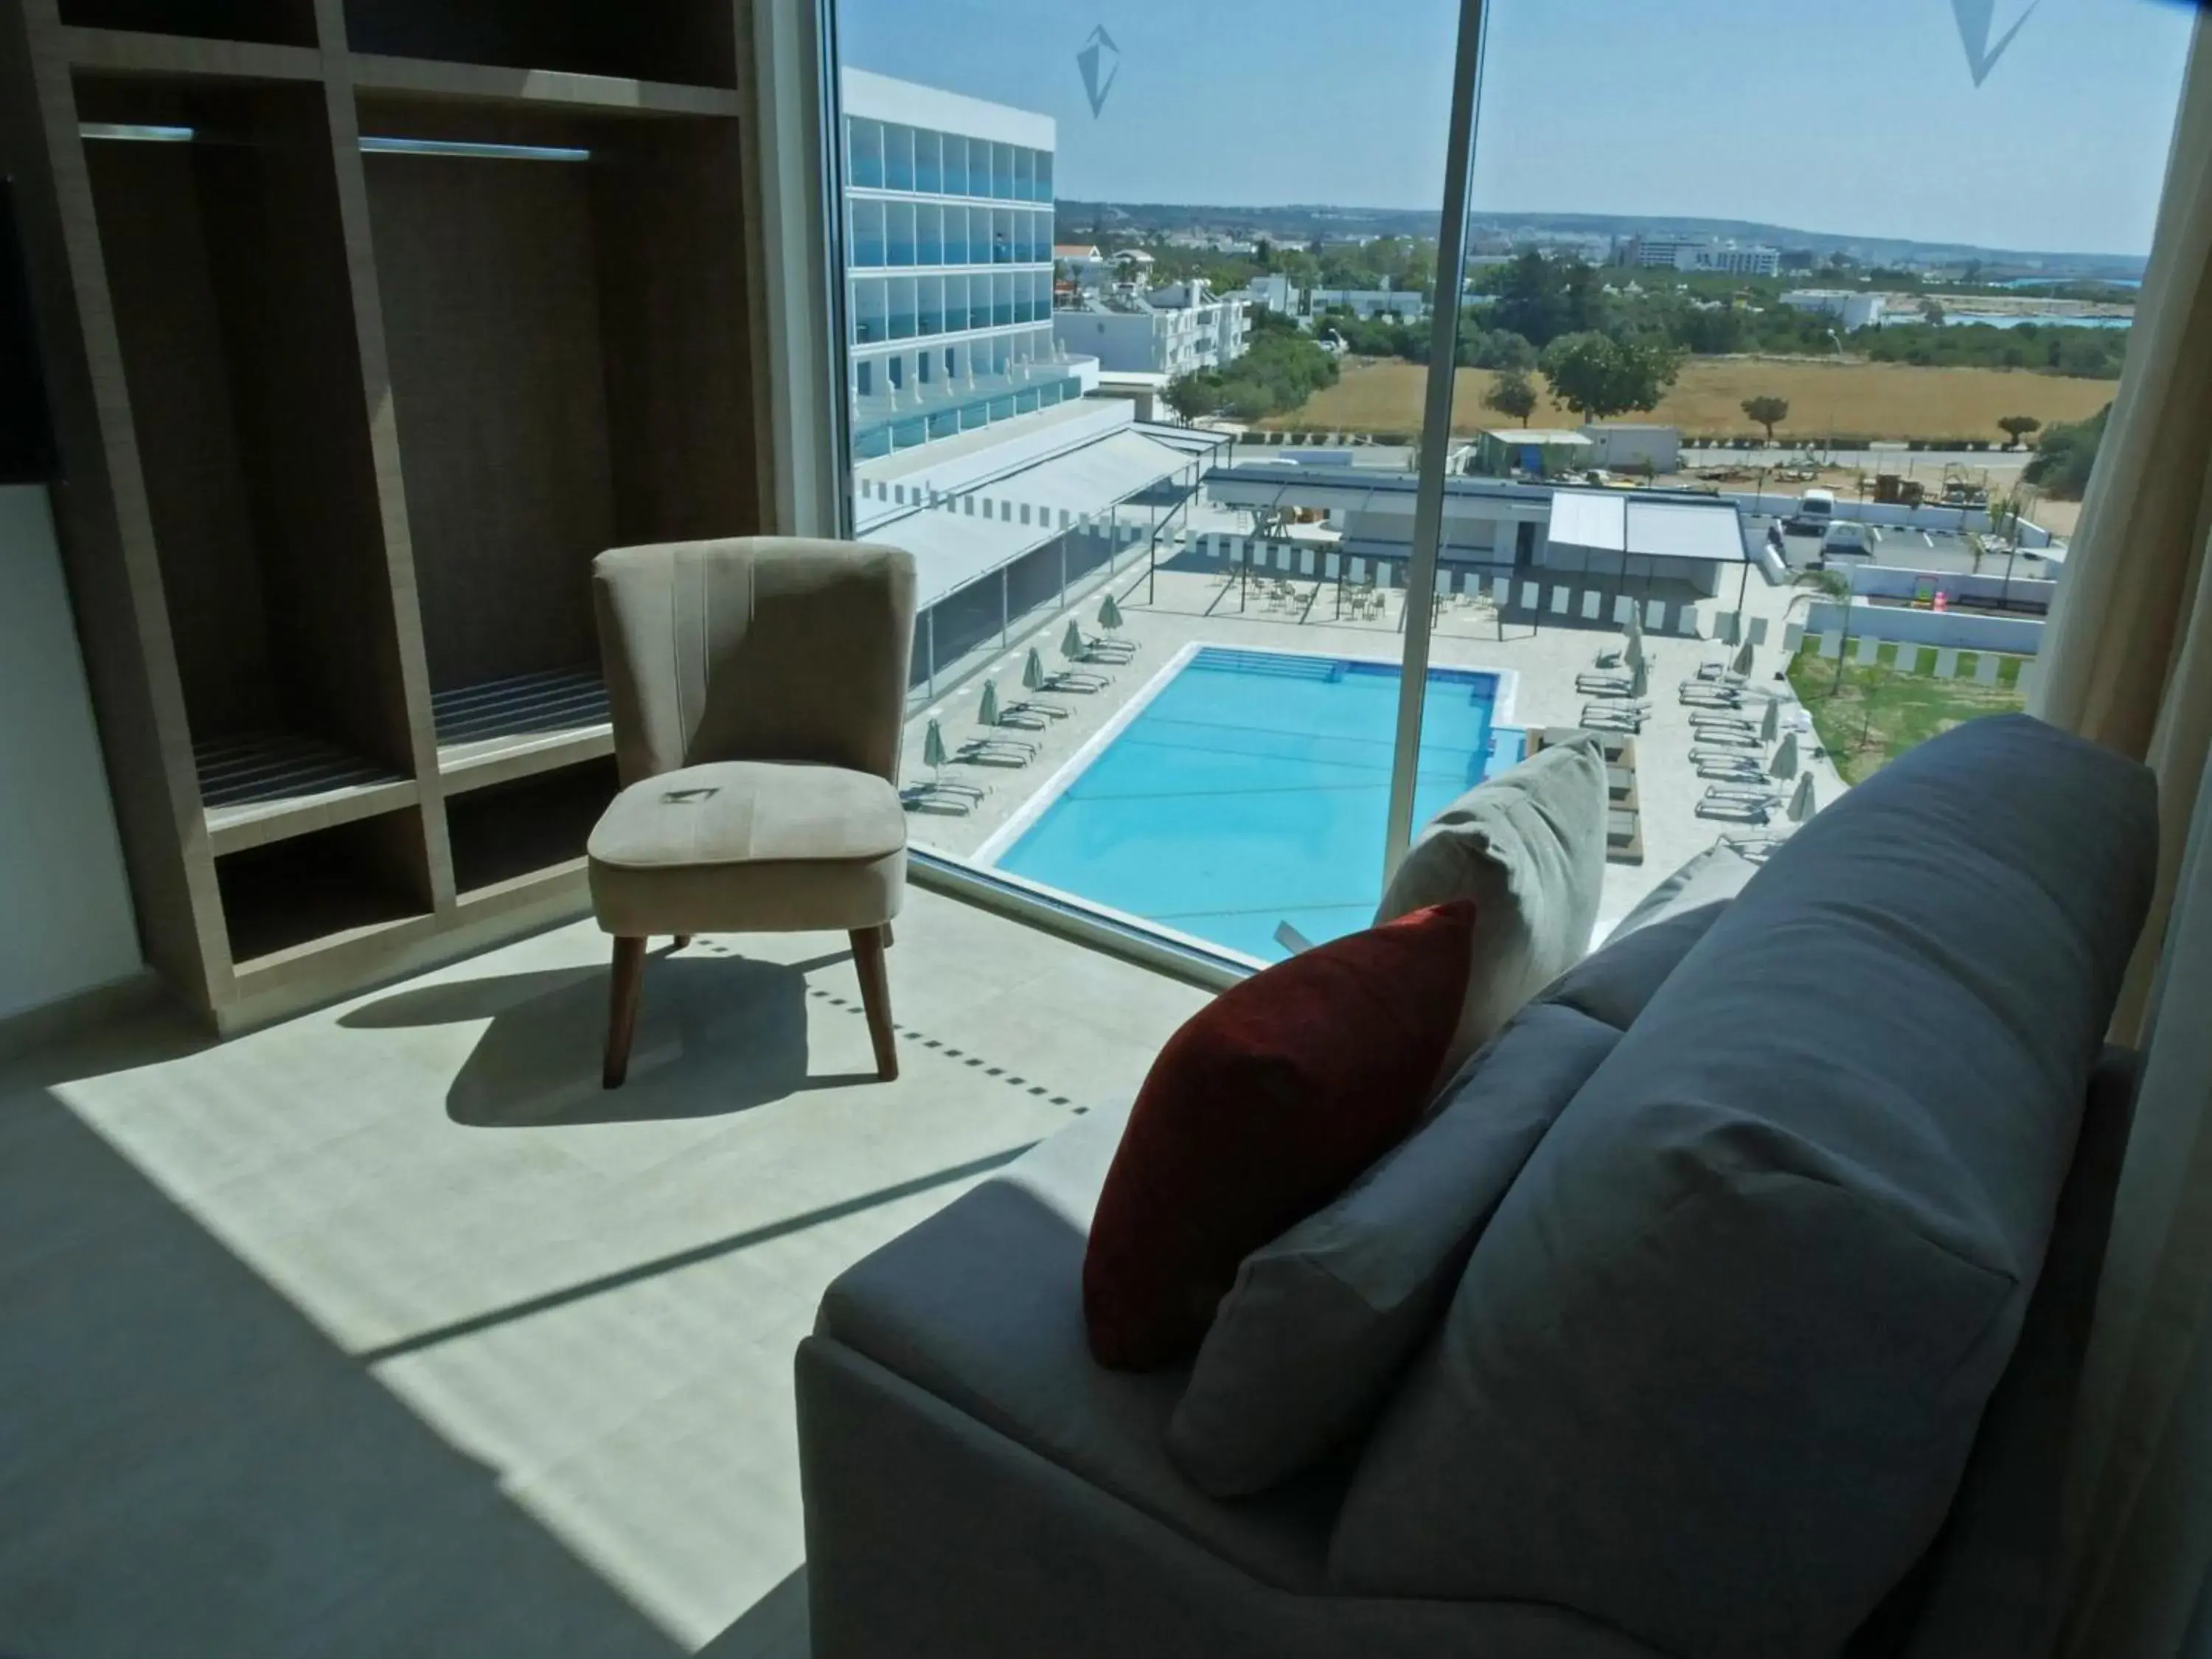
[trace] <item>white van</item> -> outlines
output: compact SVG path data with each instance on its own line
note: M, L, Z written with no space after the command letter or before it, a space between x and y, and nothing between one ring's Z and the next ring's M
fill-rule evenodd
M1823 564L1832 563L1838 559L1872 559L1875 556L1874 533L1869 527L1853 521L1839 520L1831 523L1824 532L1820 557Z
M1785 520L1784 528L1789 534L1824 535L1835 520L1836 496L1831 489L1815 489L1807 491L1801 500L1798 511Z

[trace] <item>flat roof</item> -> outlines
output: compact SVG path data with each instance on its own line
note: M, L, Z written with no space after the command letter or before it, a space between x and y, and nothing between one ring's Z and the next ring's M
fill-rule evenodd
M978 486L969 495L989 502L1016 504L1016 521L969 513L963 495L946 495L934 507L912 507L860 532L866 542L905 549L917 562L917 607L925 608L1062 533L1064 521L1097 514L1189 466L1194 455L1182 446L1141 428L1124 427L1097 441ZM1019 522L1021 508L1030 509L1030 523Z
M1602 553L1714 562L1741 562L1747 559L1739 511L1733 503L1717 500L1650 497L1639 492L1557 489L1552 492L1549 544Z
M1494 437L1510 444L1533 445L1541 447L1561 446L1590 446L1593 441L1579 432L1556 428L1492 428L1485 429L1483 435Z

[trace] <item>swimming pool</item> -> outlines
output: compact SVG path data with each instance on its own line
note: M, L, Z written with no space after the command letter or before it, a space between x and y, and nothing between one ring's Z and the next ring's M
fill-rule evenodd
M1200 646L1164 672L1121 728L1063 775L1046 805L1008 826L1004 847L982 856L1005 872L1269 962L1287 954L1274 935L1285 921L1316 943L1366 927L1377 903L1401 673L1397 665L1330 657ZM1523 734L1493 726L1501 677L1482 671L1431 669L1416 789L1416 822L1432 815L1493 769L1519 761Z

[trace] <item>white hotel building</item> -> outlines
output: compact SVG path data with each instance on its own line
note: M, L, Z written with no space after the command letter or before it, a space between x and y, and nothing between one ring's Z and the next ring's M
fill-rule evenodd
M906 549L916 559L917 611L913 694L922 700L959 687L1021 632L1078 603L1116 568L1143 557L1159 528L1179 521L1219 437L1142 421L1131 398L1099 396L1099 360L1056 343L1053 320L1054 121L1043 115L848 68L842 70L848 368L854 527L863 538Z
M884 456L1079 398L1097 374L1055 348L1052 323L1054 122L1049 117L848 68L841 75L845 112L850 411L855 459Z

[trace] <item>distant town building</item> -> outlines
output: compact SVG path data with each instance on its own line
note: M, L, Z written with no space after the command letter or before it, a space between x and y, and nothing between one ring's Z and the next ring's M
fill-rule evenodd
M1307 292L1307 309L1316 318L1328 310L1347 310L1363 320L1386 314L1407 320L1418 320L1427 313L1427 302L1417 290L1379 289L1330 289L1316 288Z
M1201 280L1142 291L1124 286L1082 298L1078 305L1054 312L1052 320L1056 343L1065 353L1096 358L1103 374L1172 376L1221 367L1241 356L1245 349L1249 324L1245 301L1239 295L1212 298Z
M1887 305L1884 294L1832 289L1801 289L1786 291L1781 295L1782 304L1796 310L1824 313L1838 319L1846 331L1884 324Z
M1052 118L848 68L842 74L847 145L847 225L851 428L855 459L881 456L1082 397L1085 371L1056 347L1052 327L1054 122Z
M1279 271L1255 276L1243 289L1226 297L1242 299L1249 305L1263 305L1278 315L1294 315L1302 310L1303 291L1293 287L1286 275Z
M1658 236L1631 237L1618 246L1615 256L1618 263L1645 268L1665 268L1684 272L1713 272L1738 275L1773 276L1780 272L1782 256L1779 250L1763 245L1742 245L1715 240Z

